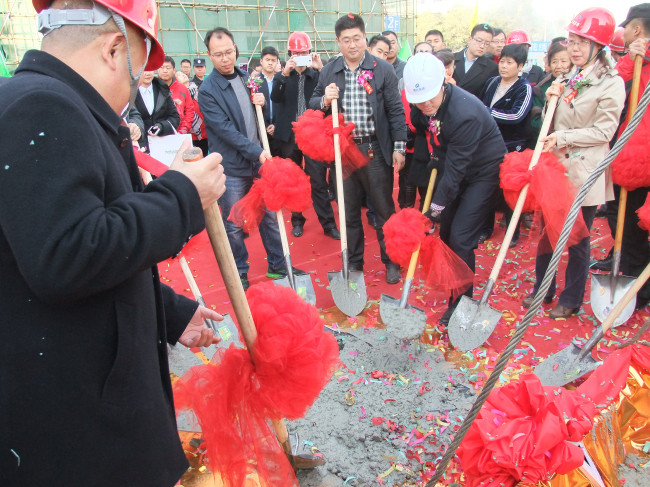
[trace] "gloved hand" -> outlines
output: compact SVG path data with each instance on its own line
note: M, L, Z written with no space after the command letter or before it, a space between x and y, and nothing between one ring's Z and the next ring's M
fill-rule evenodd
M428 171L432 171L434 169L438 170L440 173L440 171L442 167L442 162L438 156L433 153L430 155L430 159L427 165L427 167Z

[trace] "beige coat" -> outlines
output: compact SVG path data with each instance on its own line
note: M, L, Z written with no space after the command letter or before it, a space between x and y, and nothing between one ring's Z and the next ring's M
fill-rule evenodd
M567 84L562 97L558 102L550 132L555 132L557 137L557 146L554 150L566 168L570 179L579 189L590 174L609 152L609 143L617 130L621 113L625 102L625 92L624 81L618 75L616 70L596 65L587 77L592 85L584 87L570 104L562 99L573 91ZM614 199L613 189L609 167L598 179L584 200L583 206L599 205ZM565 77L557 81L566 81ZM599 72L604 74L598 78Z

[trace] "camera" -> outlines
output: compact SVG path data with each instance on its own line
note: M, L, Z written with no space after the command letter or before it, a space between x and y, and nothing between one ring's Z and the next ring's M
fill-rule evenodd
M294 59L296 63L296 66L300 67L307 66L307 67L312 65L312 58L311 54L309 54L305 55L295 56Z

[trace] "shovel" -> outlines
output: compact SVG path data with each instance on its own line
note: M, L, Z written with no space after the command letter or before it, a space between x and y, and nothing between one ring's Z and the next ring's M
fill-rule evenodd
M243 288L232 252L227 237L224 225L217 202L213 205L205 210L206 227L211 244L236 316L239 324L242 336L248 350L252 353L257 334L252 316ZM325 464L325 460L305 455L293 455L288 433L284 419L272 420L272 422L278 441L294 469L311 469Z
M475 300L463 295L449 320L448 335L452 344L462 351L469 351L481 345L489 338L501 317L503 313L490 306L488 302L501 268L520 217L530 184L529 182L522 188L498 255L486 285L480 301ZM529 167L529 171L533 169L537 163L541 154L543 146L542 140L548 133L557 103L557 97L553 96L549 99L547 112L545 116Z
M426 315L425 311L419 308L408 304L408 299L411 288L414 275L417 265L420 248L420 245L412 254L404 284L402 294L399 300L386 294L382 293L380 303L380 316L382 320L391 330L396 337L403 339L408 339L415 338L421 335L426 325ZM433 169L431 173L429 182L422 209L422 213L426 213L431 202L435 181L437 174L437 169Z
M335 131L339 127L337 99L333 99L331 105L333 126L335 130L333 137L334 141L336 176L338 206L341 241L342 271L327 272L333 299L336 306L345 314L350 317L358 315L365 307L367 300L367 295L364 277L362 271L349 271L348 264L347 233L342 172L341 155L339 140L339 134Z
M285 226L283 218L282 210L278 210L276 214L287 273L287 275L279 279L275 279L273 283L284 286L290 287L303 299L310 304L315 305L316 299L314 287L311 278L309 274L294 275L293 269ZM260 136L265 150L270 154L270 148L261 106L255 104L259 128Z
M619 300L634 283L635 278L627 276L619 275L620 260L627 199L627 189L621 185L620 192L616 231L612 262L612 267L610 275L591 274L591 284L590 301L594 315L599 321L603 322L614 308L614 304ZM628 124L636 110L638 103L638 96L643 58L637 55L635 61L632 86L628 110ZM635 296L627 307L622 311L612 326L616 327L628 320L635 310L636 302Z
M534 372L539 377L542 384L548 386L561 386L573 381L598 367L602 363L595 360L591 355L591 351L602 338L607 331L612 327L621 313L626 310L629 304L635 302L635 296L650 276L650 263L627 290L604 320L602 324L581 349L573 343L562 351L550 356L545 360L537 365Z

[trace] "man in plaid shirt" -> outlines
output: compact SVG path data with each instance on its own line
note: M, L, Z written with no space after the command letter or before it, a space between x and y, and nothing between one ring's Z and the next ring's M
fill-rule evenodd
M339 99L340 109L347 121L355 124L354 138L359 148L369 159L368 165L356 171L344 181L345 210L348 235L349 269L362 271L364 262L364 236L360 209L366 193L376 213L376 229L381 251L381 260L386 266L386 282L392 285L400 281L399 266L391 261L386 253L382 226L395 211L392 195L394 178L393 171L403 168L405 157L406 123L395 71L389 63L370 54L366 49L365 24L359 15L349 14L340 18L334 26L341 55L323 68L316 88L310 101L310 108L329 111L333 99Z

